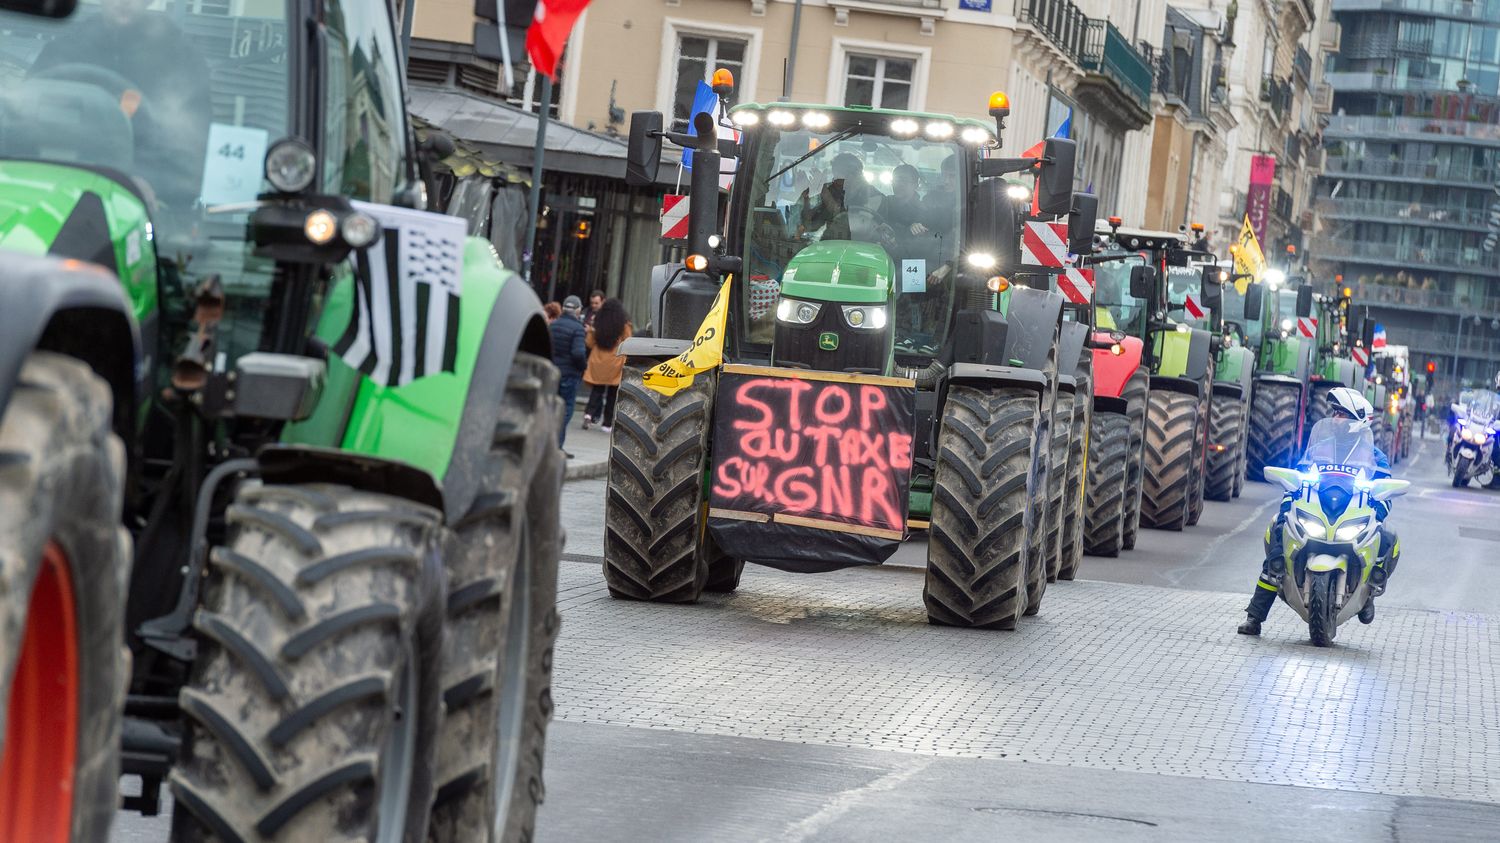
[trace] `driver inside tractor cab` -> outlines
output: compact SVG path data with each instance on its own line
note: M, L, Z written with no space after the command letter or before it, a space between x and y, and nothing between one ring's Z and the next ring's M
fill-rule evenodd
M97 12L90 14L84 6L74 15L77 20L44 46L30 66L27 76L35 80L62 80L94 86L115 98L132 131L136 163L155 170L147 188L159 202L175 210L191 207L198 195L211 116L210 75L208 64L194 44L164 12L151 9L152 0L102 0Z
M810 321L797 326L856 339L891 326L896 354L935 355L944 341L952 305L952 285L936 281L957 264L963 207L956 174L969 154L955 137L936 140L905 128L910 119L863 116L851 126L806 127L761 125L751 155L742 163L739 183L750 186L745 218L746 337L752 345L769 345L776 331L778 302L796 298L797 285L814 280L809 262L846 241L851 250L840 261L840 273L816 281L849 306L869 304L872 318L858 326L832 319L843 307L790 307L784 315L796 319L802 311ZM949 160L952 186L944 190L942 169ZM853 287L868 284L855 301ZM869 268L856 269L850 260Z

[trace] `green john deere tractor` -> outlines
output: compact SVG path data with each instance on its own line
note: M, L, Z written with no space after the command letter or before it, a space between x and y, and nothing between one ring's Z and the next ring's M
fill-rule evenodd
M0 278L0 703L0 827L27 841L107 840L121 772L141 777L125 808L156 814L164 781L173 792L172 840L509 840L530 836L541 789L560 545L557 377L538 299L454 218L421 212L432 167L452 141L416 144L406 117L400 47L389 5L359 0L149 9L145 6L4 0L0 49L0 244L8 270Z
M932 623L1007 629L1038 608L1049 576L1061 570L1066 518L1051 503L1074 500L1048 477L1067 477L1068 443L1053 433L1076 430L1073 395L1080 386L1074 361L1060 368L1060 353L1077 355L1087 331L1064 317L1064 297L1046 285L1018 281L1020 231L1034 187L1004 176L1034 172L1042 214L1070 217L1071 232L1091 230L1092 198L1072 193L1073 143L1053 138L1040 159L992 158L1008 107L1001 97L991 102L995 125L926 113L792 104L740 104L727 115L743 134L739 142L717 139L722 116L694 115L695 135L663 131L660 113L633 114L628 174L639 184L654 183L664 139L693 150L688 259L653 271L655 337L630 339L612 441L603 574L612 596L681 603L737 589L746 561L803 573L883 563L912 530L927 530L929 541L924 600ZM723 364L700 371L690 385L658 389L656 376L686 363L704 346L721 347ZM723 223L716 202L721 153L738 161Z

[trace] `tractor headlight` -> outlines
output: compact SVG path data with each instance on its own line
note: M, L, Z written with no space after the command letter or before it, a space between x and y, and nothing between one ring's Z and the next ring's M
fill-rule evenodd
M886 307L882 305L861 305L849 306L842 306L843 315L846 322L851 328L869 330L881 330L887 325L887 314Z
M781 298L777 308L777 317L779 321L797 325L804 325L813 323L817 319L821 309L821 303L801 301L793 299Z
M316 171L316 157L310 146L295 138L283 138L275 143L268 151L265 160L265 176L275 189L284 193L298 193L308 188L313 182Z
M367 214L359 212L355 212L344 219L341 225L341 231L345 241L352 247L358 249L368 246L375 241L379 233L378 225L374 218Z
M1340 541L1354 541L1361 535L1368 526L1370 522L1368 516L1357 520L1346 523L1338 527L1335 532L1335 538Z
M973 268L985 270L992 269L998 264L996 258L992 253L972 252L967 257L967 261Z
M304 222L304 233L309 242L320 246L331 242L338 231L338 221L332 213L324 209L317 209L308 214Z
M1321 520L1315 517L1298 513L1297 520L1298 526L1301 533L1306 536L1312 536L1319 537L1326 536L1326 526Z

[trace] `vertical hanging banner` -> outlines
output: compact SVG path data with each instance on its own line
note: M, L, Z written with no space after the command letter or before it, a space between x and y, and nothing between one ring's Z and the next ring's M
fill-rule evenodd
M1251 170L1245 210L1258 240L1264 243L1271 209L1276 163L1276 156L1264 155L1254 155L1251 160Z
M1243 295L1248 283L1258 283L1267 266L1257 235L1251 225L1250 217L1246 214L1240 233L1233 250L1234 266L1235 274L1250 275L1249 279L1241 278L1235 282L1237 291Z
M709 526L721 549L729 555L789 570L810 572L884 562L906 536L914 429L915 382L910 379L728 364L722 367L714 410L714 449L710 477Z

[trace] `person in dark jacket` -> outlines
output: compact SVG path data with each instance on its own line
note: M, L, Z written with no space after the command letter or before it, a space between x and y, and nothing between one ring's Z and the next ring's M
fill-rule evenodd
M560 449L564 446L567 429L572 417L580 382L588 362L588 350L586 344L586 330L581 318L582 302L576 295L569 295L562 303L562 315L550 325L554 364L560 371L559 393L564 403L563 423L558 435Z

